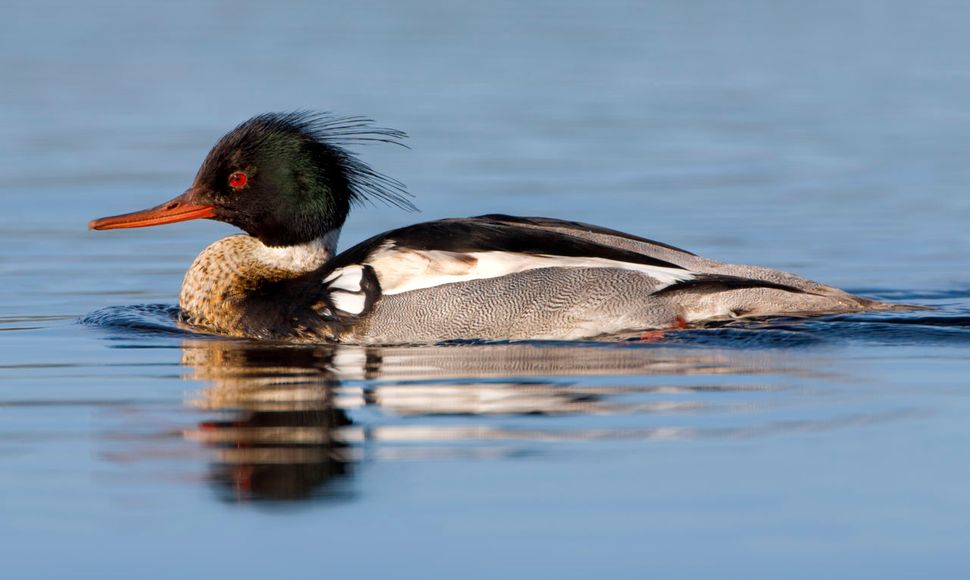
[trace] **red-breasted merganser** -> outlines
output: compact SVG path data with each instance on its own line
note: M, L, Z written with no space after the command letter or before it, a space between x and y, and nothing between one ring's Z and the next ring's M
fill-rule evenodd
M179 304L186 323L219 334L253 338L361 343L428 343L453 339L577 339L699 324L707 321L774 315L802 316L899 308L769 268L720 263L662 243L597 226L547 218L492 215L425 222L380 234L336 255L337 238L352 204L372 197L406 208L413 207L402 184L373 170L343 146L367 140L400 142L403 132L375 127L369 119L300 113L259 114L235 128L211 149L187 192L155 208L91 221L90 228L98 230L151 226L202 218L214 219L234 225L248 234L229 236L205 248L184 276Z

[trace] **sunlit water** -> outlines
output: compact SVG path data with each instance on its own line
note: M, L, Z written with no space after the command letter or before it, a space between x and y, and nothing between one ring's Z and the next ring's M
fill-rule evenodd
M12 4L0 21L0 280L0 575L4 578L183 578L187 577L576 578L963 578L970 563L970 467L965 450L970 440L970 163L970 5L942 3L860 1L811 3L577 2L264 4L255 2ZM933 311L746 322L610 343L468 343L416 348L270 344L193 334L174 323L180 277L198 250L232 229L207 222L103 234L84 231L89 218L152 206L183 191L207 149L221 133L255 112L298 108L365 114L411 133L410 148L367 147L363 158L407 183L423 213L414 215L383 207L357 208L344 232L343 248L381 230L422 219L498 212L580 219L662 240L718 259L774 266L887 300L933 306Z

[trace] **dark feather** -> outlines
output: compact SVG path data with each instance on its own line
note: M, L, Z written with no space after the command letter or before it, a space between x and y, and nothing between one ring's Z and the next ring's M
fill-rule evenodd
M808 292L792 286L765 281L718 274L696 274L693 279L677 282L661 289L652 295L657 296L678 292L693 290L716 292L737 289L766 288L780 290L800 294L807 294Z
M636 252L601 244L559 232L523 227L510 223L503 223L484 216L480 218L450 219L421 223L391 231L371 238L341 253L326 265L329 271L356 263L364 263L373 252L390 241L395 247L425 251L435 250L462 253L494 251L540 255L604 259L679 270L685 270L681 266Z
M477 218L513 224L524 224L538 227L567 229L622 238L638 242L654 245L693 256L697 255L675 246L612 229L580 222L570 221L541 217L523 217L500 214L488 214Z
M417 211L404 184L375 170L342 146L381 142L407 147L402 141L408 137L403 131L375 126L372 119L359 116L339 116L326 112L296 111L283 113L265 113L249 119L226 136L239 144L251 148L257 148L281 135L298 135L305 140L315 142L327 148L336 158L345 172L351 203L360 203L375 199L409 211Z

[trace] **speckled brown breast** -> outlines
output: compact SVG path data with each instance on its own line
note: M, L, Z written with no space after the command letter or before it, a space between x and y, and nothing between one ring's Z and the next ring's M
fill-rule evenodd
M179 300L184 320L187 324L220 334L244 337L270 339L300 339L317 340L333 338L334 333L327 321L314 308L319 280L307 273L273 266L260 258L265 248L256 238L241 235L224 238L210 245L198 255L184 277Z

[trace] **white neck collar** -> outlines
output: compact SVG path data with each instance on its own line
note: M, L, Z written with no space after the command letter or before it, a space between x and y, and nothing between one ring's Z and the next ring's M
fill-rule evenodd
M326 233L322 236L307 243L289 246L274 247L265 245L260 242L256 258L262 263L270 267L293 272L307 272L317 269L332 258L335 254L340 232L339 228Z

